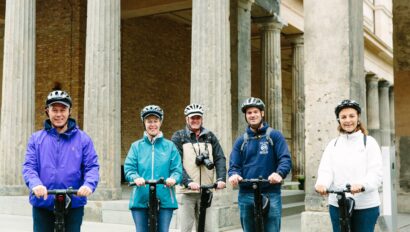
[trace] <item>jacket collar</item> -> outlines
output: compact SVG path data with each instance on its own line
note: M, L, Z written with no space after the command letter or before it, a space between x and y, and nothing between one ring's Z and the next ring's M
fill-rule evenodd
M268 123L264 121L262 124L263 125L260 129L259 128L256 132L251 129L249 125L246 129L246 134L247 132L249 136L253 137L257 135L261 135L265 134L269 126L269 124Z
M75 119L71 118L69 118L67 124L67 130L63 133L61 135L69 136L76 132L78 127L76 123ZM44 121L44 130L45 130L50 133L55 134L57 135L58 133L56 129L52 126L51 121L52 120L48 119Z
M192 138L193 133L195 136L195 133L188 128L188 126L185 127L185 132L188 137L191 138ZM210 131L205 128L201 126L200 131L200 135L197 137L202 137L200 136L210 133L208 132Z
M147 141L145 142L153 144L158 140L164 139L163 138L163 133L160 131L152 140L152 142L150 139L147 132L145 130L144 133L144 141Z
M361 130L357 130L359 131L350 134L348 133L342 133L340 136L343 138L348 139L352 139L361 138L361 137L363 134Z

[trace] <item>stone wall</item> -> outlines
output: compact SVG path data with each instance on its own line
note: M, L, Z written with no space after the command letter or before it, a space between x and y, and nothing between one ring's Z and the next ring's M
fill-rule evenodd
M161 106L165 112L164 121L162 127L165 137L170 138L175 130L183 128L185 124L183 111L186 105L189 104L190 91L190 44L191 32L189 26L171 21L164 17L152 16L147 17L122 20L121 43L122 48L121 55L121 63L122 89L121 93L122 103L121 107L122 111L122 157L125 158L131 143L141 137L143 133L143 127L139 114L143 106L150 104L156 104Z
M44 113L45 100L47 95L53 88L57 86L69 92L73 100L73 107L72 116L82 125L84 86L85 43L86 13L86 2L81 0L65 1L53 1L39 0L36 5L36 84L35 89L36 99L35 130L41 129L43 125L43 120L47 117Z

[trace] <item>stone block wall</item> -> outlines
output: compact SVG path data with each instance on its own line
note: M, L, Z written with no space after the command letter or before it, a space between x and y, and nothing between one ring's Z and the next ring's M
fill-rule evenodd
M122 113L122 157L124 159L132 142L140 138L143 133L143 126L140 117L140 111L145 105L152 104L156 104L162 107L164 111L164 120L161 128L164 133L165 137L170 138L173 132L184 127L185 121L183 112L185 107L190 102L190 87L191 31L189 26L171 21L166 18L158 16L147 17L122 20L121 41L121 71L122 81L121 85Z
M47 94L57 86L69 92L73 100L73 107L72 116L82 125L84 86L85 43L86 15L86 2L81 0L63 1L51 1L41 0L36 2L36 79L35 94L36 98L35 117L36 117L35 128L37 130L42 128L44 119L46 119L44 112L45 101Z

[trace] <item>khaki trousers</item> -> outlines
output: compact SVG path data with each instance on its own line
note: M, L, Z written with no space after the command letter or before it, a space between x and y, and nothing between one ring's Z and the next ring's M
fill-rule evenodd
M193 228L195 221L195 231L197 231L197 227L199 220L200 199L201 197L200 193L188 193L186 194L181 194L180 207L179 206L180 216L179 220L181 232L191 232ZM211 206L209 209L208 207L206 211L205 232L215 232L216 230L215 225L212 221L213 217L213 211Z

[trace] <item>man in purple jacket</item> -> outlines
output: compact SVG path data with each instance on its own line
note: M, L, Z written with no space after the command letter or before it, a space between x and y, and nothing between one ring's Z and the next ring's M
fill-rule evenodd
M82 220L84 213L84 206L87 202L87 196L91 195L96 188L99 180L99 167L97 155L91 139L86 133L79 129L74 119L70 118L72 103L71 97L65 92L60 90L56 90L49 93L46 102L46 108L45 112L48 117L44 124L44 129L36 132L31 136L27 148L25 160L22 173L26 184L30 190L29 200L33 208L32 212L33 218L33 230L43 232L50 231L54 231L54 222L55 218L53 213L54 201L54 195L47 196L47 190L58 189L66 189L70 187L74 189L79 189L77 195L71 197L71 207L65 217L66 231L80 231Z

